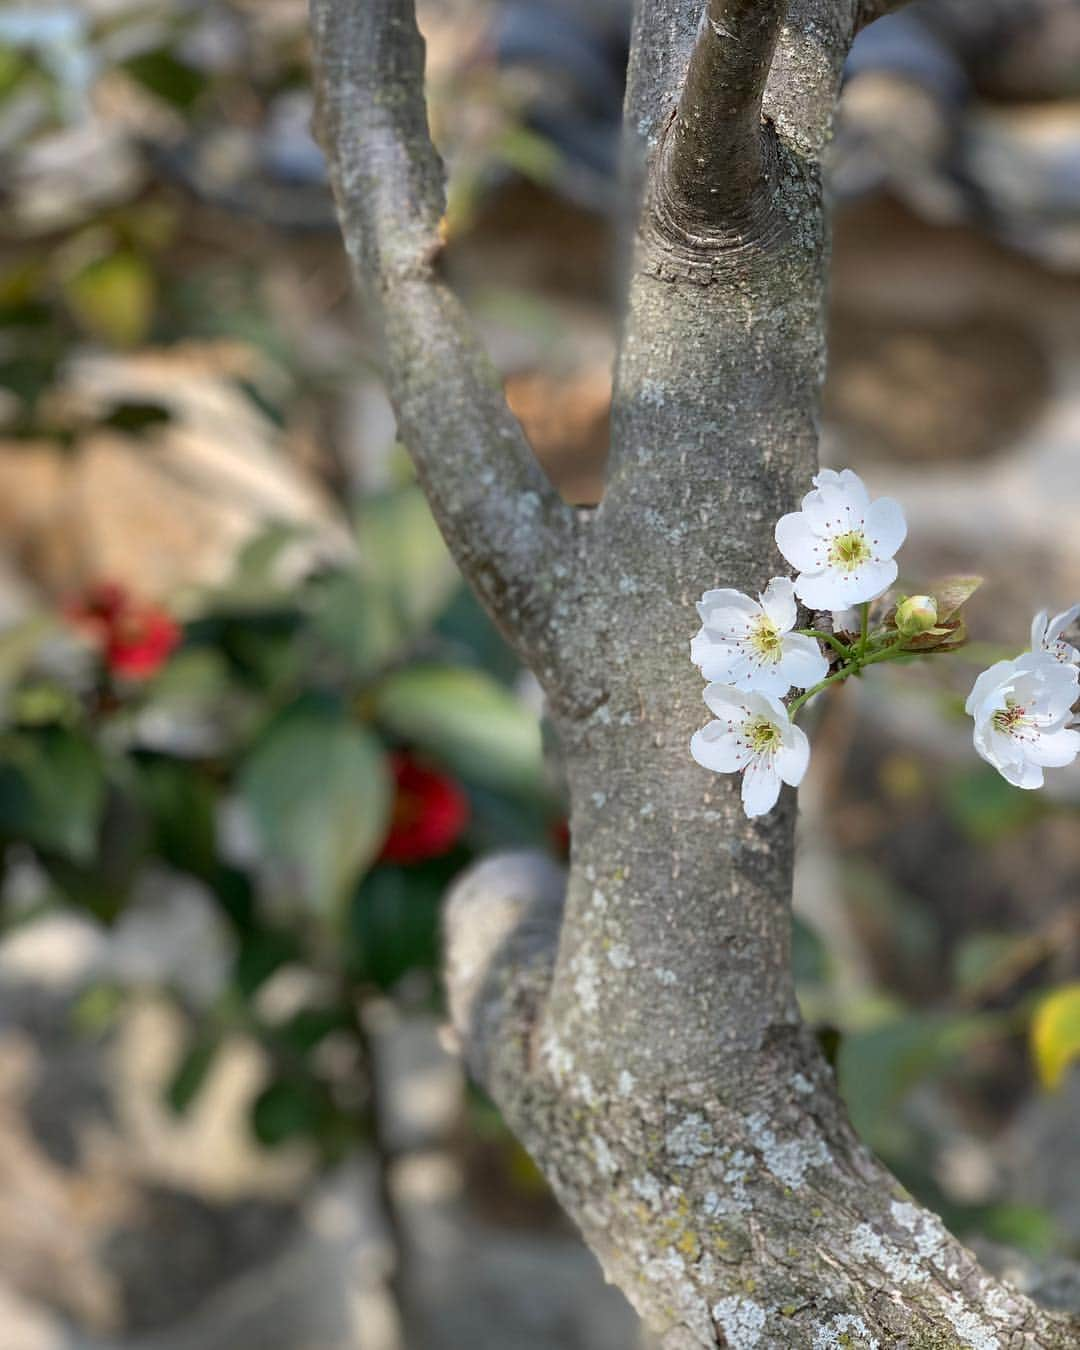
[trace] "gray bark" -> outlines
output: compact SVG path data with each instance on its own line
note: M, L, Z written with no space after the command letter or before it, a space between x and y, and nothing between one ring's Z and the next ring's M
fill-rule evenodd
M451 549L493 615L543 682L565 760L571 800L572 859L568 877L533 857L492 859L459 884L446 913L447 982L454 1023L469 1065L538 1162L606 1269L671 1350L710 1347L908 1347L912 1350L1061 1350L1076 1343L1077 1323L1041 1309L990 1275L866 1152L847 1124L830 1071L798 1016L788 956L796 802L789 789L773 816L752 823L742 816L736 781L707 774L689 758L688 739L705 718L699 676L687 660L698 595L716 585L755 591L778 569L771 522L794 506L815 469L828 241L819 167L846 51L868 8L854 0L792 0L791 4L688 0L641 0L636 11L626 106L626 164L636 218L617 368L608 487L596 512L574 514L556 500L506 410L465 318L434 273L442 174L427 136L421 83L422 49L409 0L312 0L321 125L347 246L384 326L388 375L403 429Z

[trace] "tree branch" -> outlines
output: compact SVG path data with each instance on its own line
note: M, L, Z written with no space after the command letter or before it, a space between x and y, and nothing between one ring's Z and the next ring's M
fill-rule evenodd
M505 402L496 373L478 343L462 307L434 271L444 199L442 166L429 137L423 89L424 44L416 25L412 0L311 0L320 132L346 244L358 281L381 321L387 378L402 437L413 458L436 517L459 566L519 651L543 674L555 661L550 614L577 537L574 517L551 486Z
M748 213L765 183L767 148L762 119L762 101L780 29L787 10L787 0L709 0L702 10L697 37L674 119L667 136L659 172L659 185L675 209L697 230L719 226Z
M859 28L864 27L878 18L904 7L909 4L912 0L860 0L857 22Z

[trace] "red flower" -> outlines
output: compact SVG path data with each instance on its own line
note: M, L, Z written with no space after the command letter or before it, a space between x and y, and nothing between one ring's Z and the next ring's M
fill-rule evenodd
M94 586L81 598L67 606L66 613L70 621L93 638L102 649L107 666L113 674L132 679L148 678L158 671L181 640L182 630L161 606L135 600L119 583L104 582Z
M380 855L380 861L400 863L417 862L446 853L459 838L467 822L469 811L468 800L459 785L448 777L421 765L410 754L401 752L391 757L396 786L396 793L390 828Z

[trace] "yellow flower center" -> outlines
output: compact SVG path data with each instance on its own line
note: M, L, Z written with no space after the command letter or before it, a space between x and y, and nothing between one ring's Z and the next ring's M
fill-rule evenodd
M774 722L763 716L758 716L746 724L744 733L749 747L755 754L766 753L772 753L780 747L782 740L782 734L780 729Z
M829 560L831 564L844 570L852 571L872 559L872 552L862 531L853 530L837 536L832 540L829 552Z
M782 638L776 626L766 615L762 615L752 623L748 637L749 645L763 662L776 663L782 656Z
M1003 734L1013 736L1028 722L1025 707L1012 698L1007 696L1005 708L1000 709L993 714L992 723L994 729Z

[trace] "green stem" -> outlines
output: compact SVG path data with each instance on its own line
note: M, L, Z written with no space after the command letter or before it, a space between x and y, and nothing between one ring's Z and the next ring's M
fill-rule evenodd
M892 659L909 640L905 637L901 636L889 645L874 652L862 659L860 664L864 666L880 662L880 661ZM918 652L904 654L919 654Z
M794 630L797 634L811 637L826 643L835 649L846 661L852 657L852 649L833 634L817 629L804 629Z
M865 653L868 641L869 623L869 611L870 607L869 602L864 602L861 606L861 633L859 642L858 653L860 660Z
M794 722L798 713L808 700L828 686L840 682L856 672L857 666L851 665L833 673L794 700L788 707L789 719Z
M846 664L791 702L788 706L789 719L794 722L799 711L810 699L830 685L839 683L853 675L857 674L866 666L889 660L906 653L900 651L908 639L900 636L889 645L865 655L865 640L859 643L859 647L854 653L850 653L850 659Z

